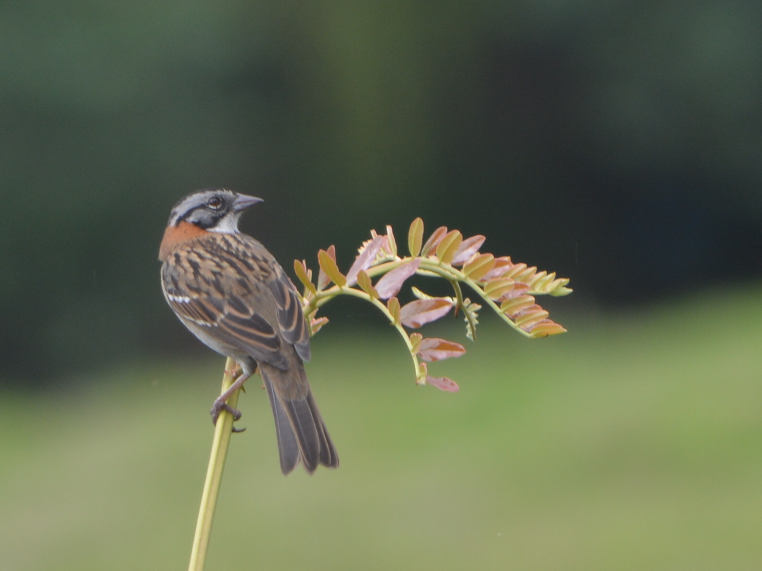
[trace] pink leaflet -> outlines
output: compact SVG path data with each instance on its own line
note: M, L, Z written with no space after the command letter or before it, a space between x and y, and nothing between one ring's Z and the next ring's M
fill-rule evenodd
M438 338L425 338L421 340L418 350L418 355L425 361L432 362L462 356L466 352L464 347L457 343Z
M427 376L426 379L427 384L429 384L438 388L441 390L454 393L459 391L459 386L452 380L446 377L435 377Z
M385 275L378 281L375 287L381 299L387 299L397 294L406 280L416 272L420 264L420 259L415 259L396 268Z
M510 257L506 256L503 257L495 258L495 266L481 278L483 281L487 281L491 279L499 278L513 267Z
M498 303L517 297L526 293L530 289L528 285L522 282L514 282L514 288L504 294L499 298L495 300Z
M429 238L423 246L421 252L421 256L428 256L435 252L437 247L439 243L442 239L447 233L447 227L442 226L436 229Z
M477 235L462 241L451 263L452 266L463 264L469 260L480 248L486 239L485 236Z
M450 310L452 306L452 302L446 298L434 298L430 299L417 300L409 303L402 307L400 313L400 319L402 324L411 328L418 328L425 324L436 320L447 314Z
M355 284L357 280L357 276L360 270L367 270L373 263L380 249L387 243L387 236L375 236L367 245L362 252L357 257L350 269L347 275L347 285L351 286Z

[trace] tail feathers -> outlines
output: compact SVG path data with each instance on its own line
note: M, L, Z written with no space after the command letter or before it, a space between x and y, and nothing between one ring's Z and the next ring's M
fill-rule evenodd
M339 466L339 460L338 455L324 423L321 417L313 396L310 390L307 400L312 411L317 420L316 426L320 443L319 463L327 467L335 468Z
M289 473L295 468L299 461L301 456L294 432L291 427L288 417L283 407L279 398L274 393L272 384L269 380L265 379L265 384L273 413L275 421L281 468L284 475Z
M274 385L272 376L282 375L287 373L276 369L274 370L260 366L274 416L280 456L281 468L284 475L290 473L301 460L308 473L312 474L320 463L328 467L337 467L339 463L338 456L320 414L311 391L307 392L306 398L289 399L282 396Z

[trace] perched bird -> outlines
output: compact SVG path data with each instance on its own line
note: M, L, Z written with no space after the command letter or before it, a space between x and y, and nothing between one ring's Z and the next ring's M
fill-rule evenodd
M224 189L210 189L196 192L181 199L172 210L160 249L162 289L167 302L184 325L207 346L237 362L242 371L231 387L214 402L211 412L214 423L223 409L229 411L237 421L241 413L226 404L226 399L259 369L266 388L275 420L282 473L289 474L301 460L307 473L313 473L319 464L331 467L339 466L338 457L311 392L303 364L310 359L310 338L297 291L277 261L260 242L238 231L238 220L243 211L263 200Z

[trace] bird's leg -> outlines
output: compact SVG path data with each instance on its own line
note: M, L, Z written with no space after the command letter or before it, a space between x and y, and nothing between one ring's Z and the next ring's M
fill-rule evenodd
M242 372L242 370L241 366L237 363L236 363L233 369L228 370L226 369L223 373L229 375L234 378Z
M251 375L241 371L240 375L239 375L230 387L217 398L214 402L210 412L212 420L215 425L222 411L226 411L232 415L235 422L241 418L241 412L227 404L227 400L233 393L241 388L243 384Z

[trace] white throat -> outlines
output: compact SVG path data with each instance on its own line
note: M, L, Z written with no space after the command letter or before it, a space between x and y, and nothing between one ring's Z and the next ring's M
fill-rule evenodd
M209 228L209 232L213 232L227 234L234 234L239 232L238 227L238 220L241 213L232 213L225 216L216 226Z

